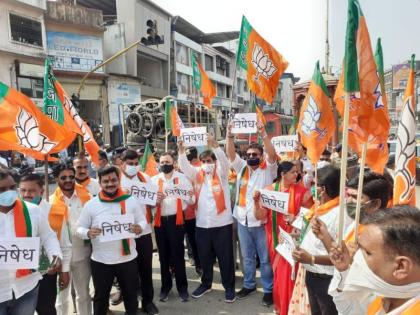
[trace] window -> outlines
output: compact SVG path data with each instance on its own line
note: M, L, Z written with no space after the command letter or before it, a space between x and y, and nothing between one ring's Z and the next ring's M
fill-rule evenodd
M42 27L40 22L32 19L22 17L14 14L10 14L10 20L11 36L13 41L15 41L41 47L43 46L42 41Z
M18 87L19 91L20 91L27 96L31 98L43 98L43 79L27 78L22 77L18 77L17 79Z
M177 73L177 84L179 93L186 94L190 95L191 93L190 80L190 76L187 75L182 73Z
M185 46L177 42L176 43L176 60L177 62L185 65L189 65L188 58L188 48Z
M217 92L217 96L220 97L225 97L225 85L219 83L218 82L216 86Z
M208 71L213 71L213 57L209 55L205 54L205 70Z
M232 90L231 86L226 86L226 98L230 98L231 96L231 88Z

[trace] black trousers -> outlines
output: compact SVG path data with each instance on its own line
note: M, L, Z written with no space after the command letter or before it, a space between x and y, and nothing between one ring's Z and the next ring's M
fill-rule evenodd
M308 294L311 310L312 315L337 315L338 313L332 297L328 293L328 288L333 277L325 274L318 274L306 271L306 276L305 281L307 288Z
M153 283L152 276L153 271L152 269L153 247L152 237L151 234L148 234L135 239L136 241L136 249L138 253L137 260L138 268L138 272L140 280L140 286L142 294L142 306L144 307L148 304L152 303L154 295Z
M57 274L51 275L45 274L39 284L38 299L36 308L36 312L40 315L56 315L56 310L55 306L57 294Z
M185 231L183 225L176 225L176 215L169 216L161 216L161 227L155 227L156 242L158 247L159 259L160 261L162 292L169 292L172 287L172 279L170 271L170 264L173 264L175 271L175 275L176 285L178 292L185 292L188 288L184 255L184 239Z
M195 231L196 227L196 219L193 219L189 220L185 220L184 224L187 237L192 253L192 256L194 260L196 269L197 268L201 268L201 264L200 259L198 253L196 239Z
M201 279L202 285L208 287L212 287L213 275L213 268L215 257L217 257L223 285L226 290L234 290L235 286L235 274L233 254L232 228L232 224L230 224L225 226L212 228L204 228L196 227L196 236L198 252L200 257L203 272Z
M138 303L137 296L137 291L139 287L138 277L134 276L138 274L137 261L138 260L134 259L131 261L114 265L101 263L91 260L92 278L95 290L95 293L93 301L94 315L106 315L109 304L109 296L115 276L121 289L125 308L127 314L132 315L137 314Z

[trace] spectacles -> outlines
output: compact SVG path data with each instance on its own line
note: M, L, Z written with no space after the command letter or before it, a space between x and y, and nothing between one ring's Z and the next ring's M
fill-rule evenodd
M62 176L58 178L62 181L63 181L67 179L70 179L71 181L75 180L75 176Z

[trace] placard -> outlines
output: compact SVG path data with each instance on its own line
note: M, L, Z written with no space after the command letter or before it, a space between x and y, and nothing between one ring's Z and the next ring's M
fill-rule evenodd
M186 147L199 146L206 146L207 144L207 132L206 127L196 127L194 128L182 128L180 132L181 134L180 138L181 137Z
M291 236L284 230L279 226L278 244L276 248L276 251L293 267L295 263L292 254L295 249L295 245L293 240Z
M135 186L131 186L131 195L137 198L140 202L140 203L152 206L156 206L158 188L157 185L150 183L145 183L141 182L143 183L139 183Z
M303 218L309 211L309 209L304 207L301 207L298 215L294 221L293 220L292 226L297 229L302 230L304 222Z
M257 120L256 113L238 113L234 115L232 122L233 125L232 130L233 135L234 134L238 134L255 133L257 132Z
M101 234L97 237L100 242L106 242L124 239L131 238L135 238L135 234L130 232L131 225L134 224L134 218L133 214L126 214L122 215L101 215L93 226L97 227L102 230Z
M191 197L190 197L189 193L188 193L190 189L185 185L167 185L164 192L167 197L170 198L179 198L183 200L190 200Z
M38 269L39 265L40 247L40 237L21 237L17 238L0 238L0 270L32 269Z
M296 135L288 135L286 136L282 136L272 137L271 141L277 153L294 152L298 143L298 136Z
M267 207L265 208L271 209L284 214L288 214L289 193L267 190L268 189L263 189L259 192L261 193L261 197L260 198L262 202L262 206Z

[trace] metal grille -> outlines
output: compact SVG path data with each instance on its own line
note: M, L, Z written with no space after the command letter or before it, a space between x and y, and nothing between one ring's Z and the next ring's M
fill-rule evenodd
M14 14L10 14L10 20L11 32L12 40L36 46L42 47L42 30L41 23L35 20L30 19L19 16Z

